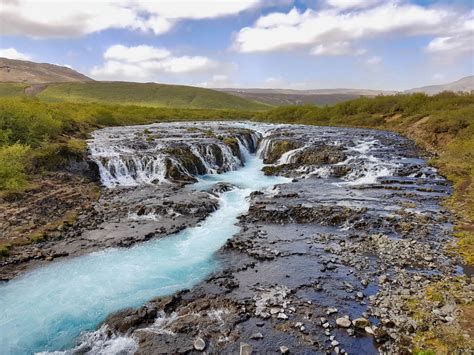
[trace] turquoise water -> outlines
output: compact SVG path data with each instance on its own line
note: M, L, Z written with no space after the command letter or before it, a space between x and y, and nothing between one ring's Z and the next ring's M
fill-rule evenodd
M0 354L26 354L42 351L52 351L71 347L81 332L94 329L111 313L124 308L137 306L156 296L171 294L175 291L193 286L219 267L213 255L239 229L235 224L239 215L248 209L248 196L252 191L269 187L277 183L286 182L284 178L264 176L261 171L262 161L250 154L244 167L236 171L201 178L194 188L204 189L219 181L234 183L239 188L222 194L219 209L213 213L199 226L187 229L171 237L141 244L128 249L109 249L42 267L0 286Z

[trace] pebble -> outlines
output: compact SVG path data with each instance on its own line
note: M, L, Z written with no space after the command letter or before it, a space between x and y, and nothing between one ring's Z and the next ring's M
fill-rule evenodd
M240 355L251 355L252 353L252 348L249 344L242 342L240 344Z
M338 312L338 309L336 308L328 308L326 312L327 315L330 315Z
M343 328L349 328L351 326L351 322L348 316L344 316L346 317L341 317L336 319L336 325Z
M360 328L364 329L365 327L370 326L370 321L364 318L357 318L352 321L352 323L356 328Z
M205 341L200 337L197 337L194 341L193 343L194 347L195 350L199 351L203 351L205 349L206 345Z
M279 348L281 353L284 354L290 353L289 352L289 348L286 346L280 346L280 348Z
M250 336L250 339L259 340L259 339L263 339L264 337L262 333L258 332L253 334Z
M284 313L279 313L277 316L278 319L282 319L284 320L288 319L288 316Z

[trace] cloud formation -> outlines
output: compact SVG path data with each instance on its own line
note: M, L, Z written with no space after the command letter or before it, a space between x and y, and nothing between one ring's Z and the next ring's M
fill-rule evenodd
M295 8L286 13L273 13L260 17L253 26L241 29L235 37L233 48L242 53L285 51L301 48L306 49L313 55L341 55L354 54L359 55L364 51L357 45L362 40L395 33L407 36L432 35L441 37L428 46L428 51L436 51L448 46L448 42L452 42L449 47L456 50L468 47L465 42L473 36L473 14L463 15L446 8L436 7L425 7L399 1L343 0L327 0L328 7L317 11L309 9L303 12Z
M204 56L174 56L170 51L165 48L155 47L144 45L129 47L122 45L113 45L106 50L104 54L105 63L103 65L94 67L91 71L91 75L97 79L116 80L151 80L160 74L176 74L207 73L218 67L219 63Z
M3 1L0 9L1 31L3 35L21 35L38 38L47 38L56 37L60 38L77 37L108 29L119 28L152 32L157 35L167 32L179 21L189 19L194 20L215 18L234 15L264 5L264 0L221 0L191 1L163 0L158 1L140 0L98 0L85 5L82 1L68 0L54 0L48 1L26 0Z
M32 59L31 58L30 56L24 53L22 53L16 50L15 48L11 47L9 48L0 49L0 57L8 58L9 59L28 60Z

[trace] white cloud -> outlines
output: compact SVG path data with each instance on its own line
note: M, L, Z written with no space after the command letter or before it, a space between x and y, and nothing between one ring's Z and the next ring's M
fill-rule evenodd
M327 0L328 5L338 8L342 9L359 8L365 8L377 4L381 2L381 0Z
M210 81L201 82L196 84L196 86L198 86L210 88L224 88L235 87L237 84L231 81L231 80L228 75L222 74L216 74L214 75L213 75Z
M130 62L138 62L150 60L161 59L171 56L171 52L164 48L159 48L146 45L141 45L132 47L128 47L121 45L113 45L107 49L107 50L104 54L104 59L115 60Z
M76 37L113 28L120 28L146 31L150 31L157 35L167 32L180 20L193 19L207 19L235 15L243 11L266 5L263 0L206 0L202 1L194 0L162 0L158 1L142 0L100 0L88 2L73 0L52 0L48 1L28 0L18 0L14 1L3 1L0 7L1 30L3 35L23 35L37 38L46 37Z
M472 34L462 35L441 37L436 37L430 42L426 48L426 51L432 53L437 53L458 54L466 52L470 52L474 51L474 33L470 33Z
M264 1L256 0L203 0L199 1L193 0L184 1L174 0L162 0L158 1L142 0L135 1L141 9L164 18L177 20L182 19L198 19L215 18L237 14L243 11L258 7Z
M168 49L143 45L132 47L128 47L121 45L114 45L107 49L104 54L105 63L100 66L95 66L91 71L91 75L97 79L116 80L141 80L145 79L150 80L161 74L180 74L207 73L218 67L220 63L203 56L174 56Z
M382 2L378 1L338 0L328 1L333 6L317 11L309 9L303 12L295 8L287 13L273 13L260 17L252 27L246 27L240 30L235 37L233 48L238 51L243 53L291 50L297 48L309 48L312 55L334 55L363 54L362 50L356 48L358 41L379 36L396 33L407 36L428 35L439 36L445 33L467 33L472 25L472 14L464 16L445 7L425 7L395 0Z
M11 59L28 60L32 59L31 58L29 55L22 53L11 47L11 48L0 49L0 57L3 57Z
M379 56L373 56L369 58L366 61L367 64L372 65L377 65L381 63L382 62L382 58Z
M319 44L314 47L310 52L311 54L319 56L325 55L326 56L354 55L361 55L365 53L365 49L358 49L354 48L350 42L346 41L340 42L331 42L327 44Z

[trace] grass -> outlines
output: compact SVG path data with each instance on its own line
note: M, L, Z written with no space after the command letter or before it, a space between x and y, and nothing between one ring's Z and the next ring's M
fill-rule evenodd
M24 90L27 86L26 84L16 83L0 83L0 97L19 97L24 96Z
M170 85L150 83L110 82L89 82L85 83L67 83L49 84L46 89L40 92L36 97L48 102L72 102L87 103L91 102L100 103L154 107L194 108L248 110L262 110L269 109L269 105L260 103L222 92L203 88L177 85Z

